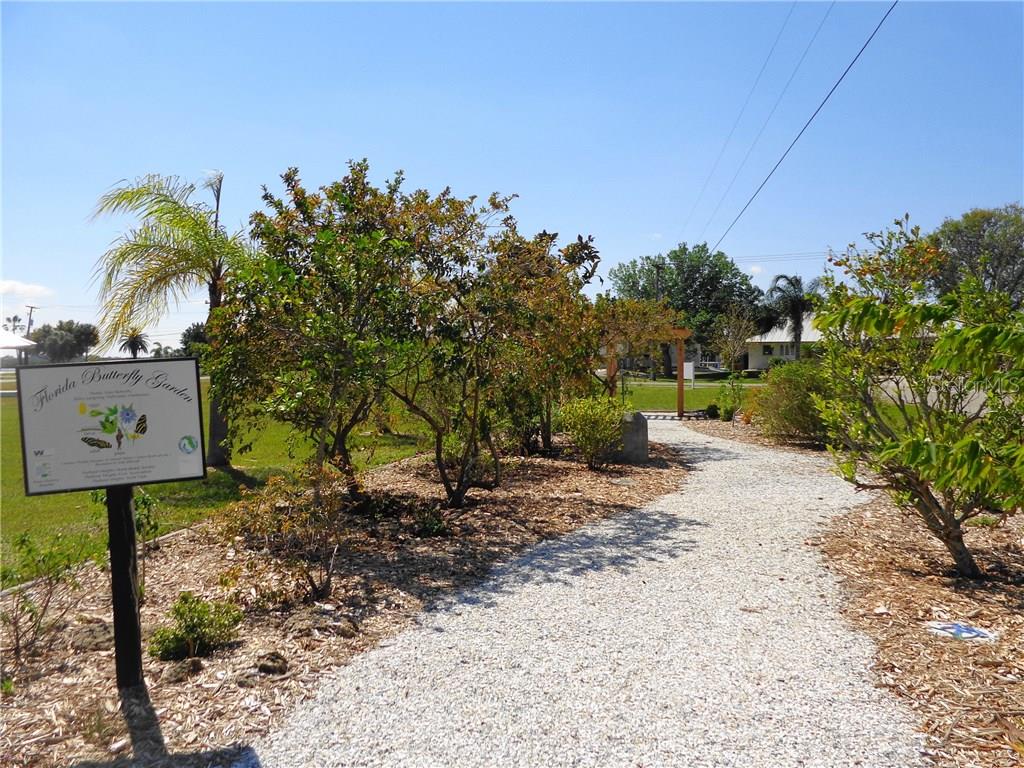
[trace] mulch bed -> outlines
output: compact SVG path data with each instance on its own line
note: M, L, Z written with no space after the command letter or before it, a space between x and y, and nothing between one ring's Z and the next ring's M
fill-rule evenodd
M895 692L914 709L933 747L932 757L938 765L999 768L1024 765L1024 520L1012 518L996 528L967 527L966 541L989 578L975 581L960 579L953 573L950 556L916 519L897 509L887 498L880 497L833 520L822 544L830 566L841 578L849 598L846 614L851 622L874 639L878 647L874 671L881 685ZM995 642L964 641L932 635L925 626L928 621L959 621L997 633Z
M841 579L848 598L845 613L853 625L873 638L877 647L874 670L878 683L900 696L918 714L921 729L929 736L932 760L939 766L999 768L1024 765L1024 514L993 528L966 526L965 539L989 578L977 582L956 578L947 550L927 532L917 518L899 510L887 497L876 494L873 500L833 520L821 542L828 564ZM703 434L783 450L822 456L821 448L778 443L763 435L755 423L705 421L685 423L688 427ZM928 632L928 621L959 621L998 633L995 643L947 639Z
M407 627L415 616L448 593L478 583L498 564L538 541L567 533L590 522L643 505L680 487L686 471L680 458L665 447L652 445L652 460L644 466L614 465L596 473L571 457L510 459L503 485L494 491L473 491L474 505L447 514L448 536L420 537L413 512L378 518L351 517L329 601L310 605L293 601L297 593L292 575L269 557L225 540L209 522L167 538L147 557L142 621L145 635L164 622L167 610L183 589L210 599L231 599L247 608L237 642L202 660L200 666L188 670L147 656L143 667L157 725L144 734L130 734L119 708L109 630L110 608L109 574L96 566L83 566L78 576L79 588L60 598L73 603L67 621L52 647L16 673L14 693L3 697L0 714L0 766L131 765L134 736L148 756L138 764L217 765L230 763L230 746L250 743L266 732L301 700L313 693L324 673ZM443 498L427 458L417 457L377 469L365 477L368 490L393 496L399 510L412 510ZM260 659L269 652L277 652L287 663L287 671L259 672Z

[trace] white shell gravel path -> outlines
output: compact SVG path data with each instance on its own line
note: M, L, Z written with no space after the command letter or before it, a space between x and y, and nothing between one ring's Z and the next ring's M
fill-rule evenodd
M418 625L325 678L318 695L299 706L281 728L253 747L258 764L266 768L353 766L925 766L911 716L870 681L871 642L842 623L838 590L814 547L804 543L827 518L860 502L848 485L830 473L828 459L777 451L697 434L676 422L651 420L651 440L676 444L694 468L681 490L647 506L536 547L496 571L486 583L425 614Z

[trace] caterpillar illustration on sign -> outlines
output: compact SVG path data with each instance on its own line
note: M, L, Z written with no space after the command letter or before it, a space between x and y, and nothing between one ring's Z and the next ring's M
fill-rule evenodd
M90 419L99 417L98 422L99 429L86 429L81 431L98 431L109 437L105 439L95 438L81 438L91 447L101 449L112 447L112 441L116 441L117 452L122 451L126 437L130 444L146 435L148 428L147 416L136 412L133 404L115 404L108 407L101 405L90 405L82 402L78 408L79 415L87 415Z

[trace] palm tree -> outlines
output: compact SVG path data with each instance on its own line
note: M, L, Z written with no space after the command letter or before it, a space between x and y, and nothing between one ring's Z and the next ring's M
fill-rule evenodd
M785 327L788 322L791 329L791 338L795 345L795 358L800 359L803 323L806 317L812 313L816 302L820 297L820 279L814 278L805 288L801 276L780 274L774 277L766 294L766 298L779 314L774 327L778 328Z
M219 214L223 174L216 171L201 185L213 193L213 206L190 200L197 186L174 177L149 175L115 187L100 198L94 215L128 213L138 216L138 225L116 240L98 262L95 275L99 279L103 336L108 345L121 338L134 327L151 323L165 313L171 300L177 304L202 285L207 288L210 313L221 305L224 272L235 258L245 253L247 245L241 233L229 234L220 227ZM227 426L215 398L210 398L210 438L206 464L218 466L228 465Z
M145 353L149 350L148 341L148 337L139 327L133 327L121 337L120 351L128 353L133 359L137 359L140 353Z
M15 334L19 334L27 328L19 315L16 314L6 318L2 326L4 330L8 331ZM16 349L15 352L17 362L21 363L23 354L27 355L26 351L21 349Z

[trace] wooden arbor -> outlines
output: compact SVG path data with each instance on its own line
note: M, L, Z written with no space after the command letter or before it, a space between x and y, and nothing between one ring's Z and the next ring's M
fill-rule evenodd
M672 328L667 338L656 340L675 343L676 349L677 407L676 411L677 417L683 418L685 410L685 341L692 336L692 331L687 328ZM609 384L610 393L614 396L617 388L616 379L618 371L618 360L616 354L609 354L606 363L606 378Z

